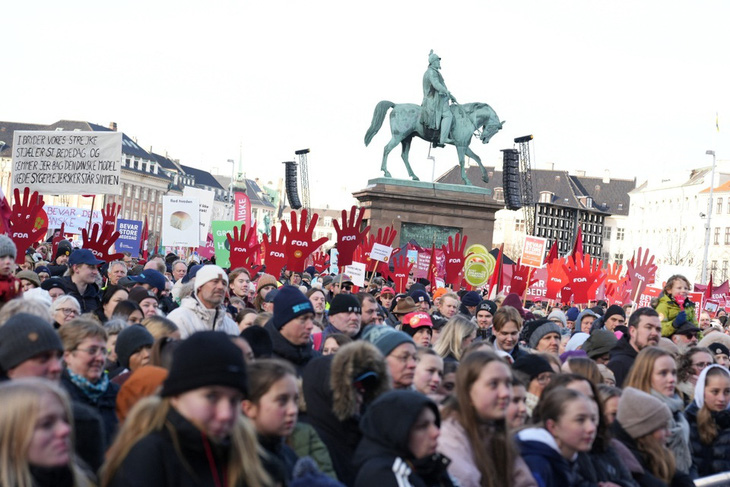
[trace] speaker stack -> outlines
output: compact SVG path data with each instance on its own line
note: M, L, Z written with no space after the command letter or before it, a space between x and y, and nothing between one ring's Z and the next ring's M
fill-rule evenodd
M510 210L517 210L522 208L522 196L520 180L519 161L519 151L515 149L503 149L503 191L506 208Z

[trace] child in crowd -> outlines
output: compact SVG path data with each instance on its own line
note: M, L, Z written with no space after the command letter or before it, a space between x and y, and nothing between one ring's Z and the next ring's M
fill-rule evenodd
M679 275L673 275L667 281L662 294L655 309L660 315L662 322L662 336L667 337L671 336L677 329L686 323L690 323L696 326L698 325L694 303L690 301L687 295L691 288L689 280L683 276Z

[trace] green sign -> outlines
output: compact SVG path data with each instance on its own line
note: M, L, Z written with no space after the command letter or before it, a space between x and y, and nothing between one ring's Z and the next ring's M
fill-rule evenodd
M466 267L465 272L465 279L470 285L475 286L480 286L484 284L489 280L490 274L485 263L473 261L470 265Z
M470 254L486 256L486 255L490 255L487 249L484 245L478 244L474 244L469 246L466 250L465 256Z
M234 227L239 227L239 231L244 222L226 221L212 221L212 230L216 261L217 265L223 268L228 268L230 265L229 259L230 251L228 242L226 237L226 233L232 233Z

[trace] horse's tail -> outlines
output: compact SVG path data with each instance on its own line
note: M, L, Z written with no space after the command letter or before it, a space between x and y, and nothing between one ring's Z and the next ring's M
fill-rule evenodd
M366 133L364 140L366 146L368 146L372 139L382 126L387 111L396 105L392 102L385 100L378 103L375 109L371 125Z

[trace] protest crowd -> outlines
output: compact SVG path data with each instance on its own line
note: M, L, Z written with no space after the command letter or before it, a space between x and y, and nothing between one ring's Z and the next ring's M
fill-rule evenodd
M307 226L306 212L259 240L256 231L229 234L230 265L175 252L113 253L114 223L84 232L81 248L73 247L60 230L37 239L0 237L0 486L394 486L526 487L531 486L691 486L699 478L730 470L730 340L724 310L712 316L689 298L690 282L684 276L672 276L649 306L637 306L639 273L652 274L657 268L639 254L624 276L600 269L577 248L571 256L547 258L550 278L563 292L539 301L526 299L530 276L515 266L511 282L472 286L463 280L466 237L449 241L444 275L433 262L426 277L417 278L404 256L376 261L369 258L374 243L390 247L396 236L392 229L362 228L362 210L334 223L338 234L336 273ZM33 205L16 194L10 225ZM361 282L343 271L352 262L365 262L366 274ZM501 273L501 253L493 277Z

